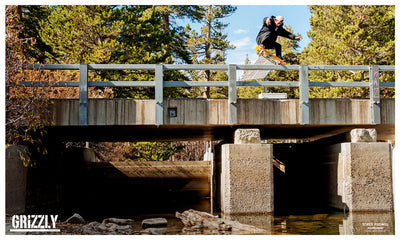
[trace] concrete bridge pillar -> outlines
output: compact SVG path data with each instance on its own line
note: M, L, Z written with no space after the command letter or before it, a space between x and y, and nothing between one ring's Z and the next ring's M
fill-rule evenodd
M366 212L385 211L390 212L394 210L393 195L392 172L392 153L390 144L383 142L371 142L376 140L376 130L356 129L351 131L351 142L332 145L330 148L331 158L331 165L329 173L329 205L339 209L344 209L353 212Z
M19 145L6 145L6 167L5 171L6 175L6 214L14 215L15 214L21 214L25 213L26 198L27 186L27 168L23 166L23 159L29 159L27 146Z
M235 131L234 144L226 144L222 145L221 183L221 212L227 215L250 214L272 214L274 210L273 203L273 189L272 144L261 144L259 129L239 129Z

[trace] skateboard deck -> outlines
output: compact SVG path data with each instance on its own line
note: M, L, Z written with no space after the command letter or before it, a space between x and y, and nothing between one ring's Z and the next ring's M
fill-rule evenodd
M255 50L256 50L257 55L264 57L266 59L276 65L286 65L286 63L282 60L276 56L272 54L272 53L260 46L256 46Z

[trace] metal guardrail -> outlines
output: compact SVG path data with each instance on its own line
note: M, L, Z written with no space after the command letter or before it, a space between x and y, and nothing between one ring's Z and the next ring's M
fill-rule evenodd
M231 64L227 65L197 64L180 65L176 64L45 64L43 65L27 65L25 69L62 70L79 70L79 82L58 82L50 86L54 87L79 87L79 125L88 125L88 87L155 87L155 121L156 125L163 125L164 121L163 116L163 87L228 87L228 96L229 106L228 110L229 118L229 124L237 124L237 86L244 86L285 87L299 87L300 115L300 124L309 124L309 87L370 87L370 100L371 124L380 124L380 87L395 87L395 82L379 82L379 71L395 71L395 66L363 65L268 65L239 65ZM106 81L102 82L94 81L88 81L88 70L155 70L155 81ZM200 81L164 81L162 73L166 70L224 70L228 72L228 81L212 81L208 82ZM272 81L236 81L237 70L276 70L281 71L294 70L299 71L299 82ZM320 70L331 71L369 71L369 82L308 82L308 70L316 71ZM21 82L22 85L31 87L44 86L49 86L47 82L36 81L34 82Z

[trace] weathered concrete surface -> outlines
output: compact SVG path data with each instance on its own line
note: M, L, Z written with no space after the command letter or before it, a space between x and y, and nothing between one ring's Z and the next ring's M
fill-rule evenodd
M351 136L351 142L376 142L377 140L377 133L376 129L360 129L359 128L351 130L350 134Z
M27 177L27 168L24 167L22 162L21 157L29 159L26 153L26 147L18 145L8 145L6 148L6 214L14 215L15 214L21 214L25 212L26 195Z
M263 139L303 139L314 140L347 132L354 128L377 128L379 140L394 140L395 110L395 99L381 99L381 124L375 125L370 125L370 100L350 99L310 99L310 124L300 125L299 99L276 100L268 99L237 99L237 120L236 124L230 124L228 112L229 107L227 99L165 99L163 103L164 112L163 125L155 125L155 100L149 99L89 99L88 106L88 126L79 126L78 117L79 103L77 99L65 99L61 100L54 100L53 111L55 124L49 131L53 136L63 141L116 141L191 140L195 139L216 140L231 138L236 126L258 128ZM174 116L169 116L169 110L176 112Z
M136 99L89 99L88 106L88 125L155 125L155 100L149 99L142 100ZM169 125L195 125L202 124L218 125L229 124L228 107L228 101L225 99L165 99L163 104L164 108L164 124ZM257 124L300 124L299 99L274 100L270 99L237 99L237 124L244 124L248 125ZM359 99L310 99L310 124L370 124L370 104L369 100ZM65 126L78 125L78 114L79 104L77 99L65 99L63 100L54 100L55 103L53 109L56 126ZM395 124L395 99L381 99L381 124ZM168 108L174 108L177 112L177 117L168 117Z
M259 144L261 143L260 134L260 130L258 129L237 129L234 134L234 144Z
M394 207L393 198L392 167L392 154L390 144L377 142L371 143L347 143L337 144L330 147L331 157L329 176L329 205L336 208L349 210L350 212L379 211L393 211Z
M223 213L228 215L253 214L270 214L274 212L273 201L273 180L272 157L272 148L271 144L226 144L222 146L222 162L221 185L221 209Z

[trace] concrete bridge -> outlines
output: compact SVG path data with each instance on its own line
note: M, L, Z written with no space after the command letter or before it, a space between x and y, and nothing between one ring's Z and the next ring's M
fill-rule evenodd
M348 131L355 127L373 127L377 129L379 140L394 139L395 107L395 99L380 99L380 87L394 87L394 82L379 82L379 73L383 71L394 71L394 66L325 66L288 65L284 66L266 65L187 65L155 64L151 65L101 64L69 64L65 65L34 65L28 67L49 70L79 70L80 82L57 82L50 85L57 87L79 87L79 99L59 99L54 101L53 111L56 125L51 128L61 136L70 139L109 141L118 140L159 140L218 139L231 138L233 131L239 127L258 127L261 131L261 138L280 139L285 138L314 140ZM88 99L88 87L155 87L155 99ZM236 91L239 86L288 87L299 87L300 99L238 99ZM205 87L228 87L228 99L164 99L163 90L167 87ZM88 81L88 72L92 70L100 71L117 70L147 70L154 71L156 81L119 81L97 82ZM370 89L370 99L319 99L309 98L309 87L366 87ZM209 70L227 70L228 81L207 82L185 81L169 81L162 76L165 71ZM369 71L370 82L308 82L308 71ZM281 71L294 70L299 71L299 81L294 82L270 81L241 81L236 79L238 70L251 71ZM50 86L45 82L23 82L27 86Z
M274 181L273 166L274 158L283 153L271 144L261 144L261 139L300 139L313 140L321 144L307 146L300 159L314 159L311 165L303 165L312 169L310 176L322 169L325 175L313 181L324 181L328 205L353 212L374 211L382 211L393 212L392 163L391 144L380 140L394 140L395 110L395 99L380 99L380 87L394 87L394 83L379 82L379 71L394 71L395 66L311 66L299 65L279 66L245 65L121 65L82 64L78 65L57 65L29 66L49 70L61 69L68 70L79 70L80 82L57 82L51 86L79 87L79 99L56 99L53 108L56 124L48 129L54 139L74 141L143 141L166 140L191 140L196 139L223 140L230 143L216 146L210 174L211 188L213 199L223 212L230 215L260 213L271 214L274 210ZM155 99L138 100L134 99L88 99L88 87L132 87L143 86L155 88ZM163 87L192 87L195 86L228 87L229 99L165 99L163 95ZM155 81L145 82L88 82L88 70L144 70L155 71ZM237 99L237 86L299 87L300 99ZM229 81L213 82L181 82L169 81L163 78L163 71L174 70L207 70L227 70ZM369 87L371 99L309 99L309 87ZM299 82L262 81L237 81L237 70L299 70ZM308 82L308 71L369 71L369 82ZM41 82L29 83L25 81L25 86L45 86L49 83ZM363 128L353 137L343 137L356 128ZM341 135L333 142L324 139ZM313 151L316 156L309 156Z

